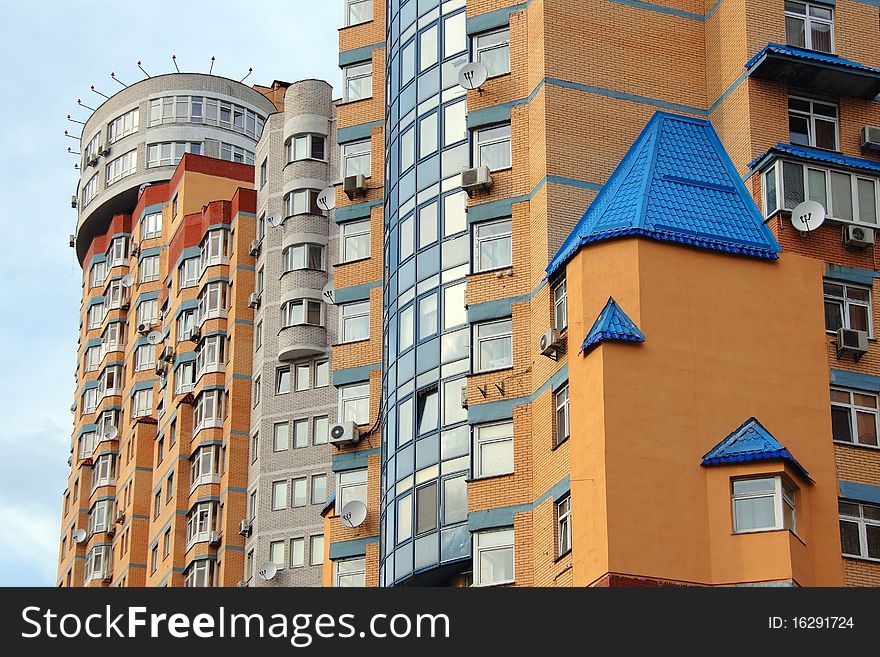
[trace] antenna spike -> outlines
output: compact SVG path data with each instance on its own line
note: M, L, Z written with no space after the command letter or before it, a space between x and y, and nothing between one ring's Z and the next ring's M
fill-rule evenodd
M180 72L176 59L176 54L172 54L172 56L171 57L175 67L177 73L181 73Z
M145 74L147 78L151 77L146 70L142 67L142 63L141 60L138 60L137 63L138 68Z
M105 98L105 99L109 99L110 97L96 89L95 85L91 85L90 89L95 93Z
M77 100L77 104L91 111L95 111L95 109L83 103L79 97Z
M239 81L242 82L250 76L253 70L251 66L250 68L249 66L248 73Z
M124 87L127 88L128 85L123 82L120 80L115 76L115 72L111 71L110 76L113 80L117 82Z
M209 70L209 76L210 74L211 76L216 57L214 56L211 57L211 62Z

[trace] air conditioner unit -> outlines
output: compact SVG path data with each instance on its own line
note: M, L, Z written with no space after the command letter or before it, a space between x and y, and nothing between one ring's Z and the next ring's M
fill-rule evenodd
M460 393L461 393L460 401L462 408L468 408L467 390L466 386L461 389Z
M104 157L108 156L109 155L111 151L109 146L105 145L100 148L100 149L98 153L99 156Z
M875 233L872 228L853 225L849 225L844 228L844 241L846 246L858 248L863 248L874 245L875 241Z
M837 332L837 355L838 359L843 355L847 353L854 355L857 360L868 351L868 332L851 329L841 328Z
M246 537L249 537L251 533L251 523L247 520L242 520L240 523L239 535Z
M198 342L200 339L200 328L195 327L190 330L189 340L193 342Z
M157 363L155 371L158 376L164 376L166 373L167 369L167 365L163 362L159 361L161 362Z
M209 541L209 545L213 547L219 546L221 542L221 536L219 532L214 531L210 533Z
M116 526L112 524L106 529L106 535L111 539L114 535L115 537L116 530Z
M152 328L152 324L149 322L143 322L138 324L137 331L142 335L146 335L150 332Z
M559 330L552 328L546 331L541 337L539 341L539 351L541 355L548 356L554 355L558 350L561 345Z
M366 192L365 178L363 174L357 174L352 176L348 176L344 178L343 186L343 190L350 200L351 199L358 194Z
M106 574L103 578L102 582L103 581L105 583L111 583L112 581L112 575L110 574Z
M73 466L72 465L72 456L70 456L67 461L69 467Z
M166 345L160 355L160 359L164 361L169 362L173 361L174 357L174 351L172 346Z
M124 522L125 518L125 512L123 511L118 511L115 518L115 523L117 524L121 524Z
M93 460L91 457L87 457L80 460L80 465L83 466L92 466L93 464Z
M71 208L75 210L78 206L78 200L76 195L72 195L71 198Z
M69 247L74 249L75 245L75 235L70 234L72 235L69 235Z
M92 156L87 162L87 166L93 167L97 166L98 161L98 157L96 156Z
M484 191L489 190L492 184L492 180L488 166L482 166L477 168L463 170L461 174L461 188L470 195L475 191Z
M361 438L355 422L347 421L334 424L330 429L329 434L329 442L335 446L352 445L357 444Z
M249 254L255 257L259 255L261 247L261 243L257 238L251 242L249 249Z
M861 147L862 151L871 150L880 150L880 127L867 125L862 128L861 135Z
M140 248L139 244L133 244L131 248L131 255L134 256L138 256L140 252Z
M130 309L130 301L128 298L124 298L121 302L120 307L121 310L126 310L126 311Z
M260 302L260 295L254 292L250 294L248 301L248 306L253 309L259 308Z

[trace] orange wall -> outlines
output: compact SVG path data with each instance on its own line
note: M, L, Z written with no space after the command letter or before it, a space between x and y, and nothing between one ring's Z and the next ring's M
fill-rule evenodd
M572 397L571 467L574 541L574 585L588 585L609 572L706 584L724 584L793 579L802 585L841 585L844 579L837 524L837 483L831 439L822 301L822 262L787 253L778 262L770 263L631 238L583 248L567 268L571 334L585 335L611 295L647 336L642 345L605 343L587 355L569 356L571 389L583 391ZM730 475L781 469L779 462L702 468L700 457L753 415L808 469L816 483L811 486L791 475L798 486L799 538L784 532L731 535Z

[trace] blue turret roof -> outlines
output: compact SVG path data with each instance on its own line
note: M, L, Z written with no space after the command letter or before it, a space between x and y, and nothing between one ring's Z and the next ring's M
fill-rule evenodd
M718 444L703 457L702 462L703 466L717 465L727 463L737 463L781 459L789 461L804 477L808 481L812 481L808 473L787 449L778 442L756 418L752 417Z
M582 344L581 351L586 351L604 341L610 340L619 341L644 342L645 336L632 320L626 315L613 298L610 297Z
M602 240L628 236L638 236L765 259L777 259L780 248L757 208L710 123L704 120L660 112L652 118L547 268L548 276L557 271L584 245Z

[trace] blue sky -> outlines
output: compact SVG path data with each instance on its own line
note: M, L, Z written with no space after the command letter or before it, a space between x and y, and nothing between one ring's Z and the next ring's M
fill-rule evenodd
M55 1L4 3L5 32L0 47L4 103L0 103L3 155L0 161L0 407L4 424L0 433L0 586L54 586L60 527L61 493L65 487L72 418L69 408L73 398L76 341L82 272L67 242L77 218L69 203L77 183L76 157L67 153L67 147L79 145L63 135L65 129L79 135L78 125L67 121L67 114L84 121L89 115L76 101L95 107L103 100L90 91L90 85L109 95L121 88L109 75L112 70L122 82L131 83L143 77L135 63L140 59L150 75L173 71L171 55L176 54L181 71L207 72L212 54L216 59L214 73L239 80L253 67L248 83L268 84L275 79L324 78L340 91L337 61L338 28L342 21L342 0L249 0L245 3L155 0L147 5L96 0L67 3Z

